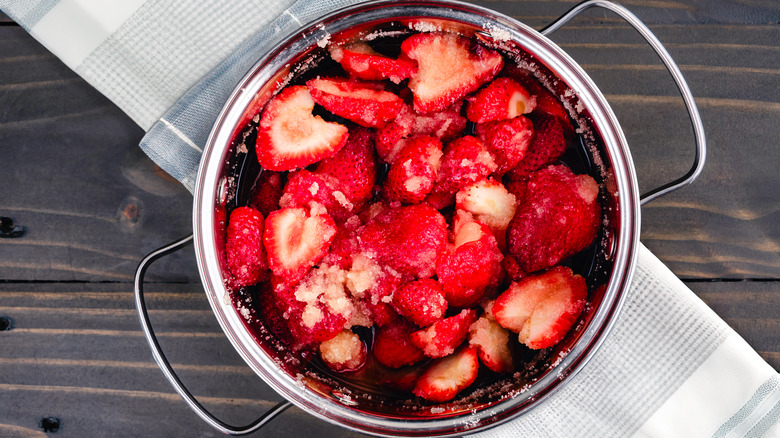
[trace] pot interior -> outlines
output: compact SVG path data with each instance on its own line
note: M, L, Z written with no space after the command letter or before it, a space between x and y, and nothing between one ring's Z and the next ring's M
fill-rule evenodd
M428 2L375 2L332 15L292 37L265 56L245 78L221 114L204 155L196 193L196 251L210 302L228 338L247 362L268 384L300 407L327 420L363 432L384 435L449 435L494 425L525 412L550 395L586 363L612 325L633 268L633 251L638 238L638 204L635 179L624 138L605 100L580 68L562 51L532 29L490 11L456 3ZM371 372L378 368L369 363L366 372L355 375L334 373L314 354L291 352L274 327L269 327L262 317L264 285L231 290L224 285L229 275L224 254L226 219L233 208L246 204L261 170L254 151L259 110L273 95L286 85L301 84L315 76L339 72L340 66L329 57L327 45L365 39L391 56L400 40L414 33L433 29L460 33L504 54L507 74L529 73L561 100L569 112L576 130L561 161L578 174L588 174L598 182L603 226L591 247L563 262L585 278L589 291L587 307L565 339L554 347L542 350L519 349L513 353L523 362L514 373L504 376L481 371L475 383L448 403L431 403L389 388L385 376ZM374 332L367 328L358 334L370 344Z

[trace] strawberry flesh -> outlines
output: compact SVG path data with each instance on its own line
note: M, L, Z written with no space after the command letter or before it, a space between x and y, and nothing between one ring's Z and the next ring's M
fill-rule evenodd
M393 323L382 326L376 332L373 345L373 354L376 360L381 364L387 367L396 368L415 364L425 359L425 356L422 351L411 343L410 338L415 327L406 321L401 320Z
M438 283L432 279L423 279L412 281L405 284L393 294L393 305L400 315L404 316L409 321L421 327L426 327L441 319L445 314L447 307L447 301L445 298L444 292Z
M480 123L510 119L533 111L536 106L536 98L529 93L525 88L509 77L502 77L496 79L467 99L467 106L466 115L469 120L476 123Z
M504 65L502 55L483 46L468 38L450 33L433 32L413 35L404 40L401 45L401 52L418 63L418 72L411 77L408 85L414 96L413 102L415 111L419 113L428 113L442 110L461 99L495 77Z
M270 214L266 220L263 241L268 257L271 270L275 275L285 278L289 282L294 282L302 278L310 268L316 264L326 254L337 229L336 225L328 214L302 208L283 208Z
M353 76L361 79L374 81L388 79L396 84L412 76L416 71L416 63L410 60L402 58L394 59L377 53L371 46L364 42L356 42L341 46L335 46L330 49L331 57L342 66L346 72Z
M514 360L509 347L510 332L503 327L490 317L483 315L474 323L469 327L469 344L477 349L478 355L480 362L493 371L500 374L508 373L514 370Z
M398 153L396 158L390 166L384 186L384 193L387 201L414 204L422 202L432 189L436 179L440 165L440 161L442 154L440 141L434 137L423 136L410 139Z
M392 163L400 150L405 144L403 140L418 136L433 136L444 142L454 139L466 129L467 120L460 115L460 103L439 111L428 114L417 114L407 105L403 106L394 120L386 126L377 130L376 149L381 159L387 163Z
M496 299L492 309L495 319L501 326L518 334L519 341L532 349L541 349L550 347L561 341L572 327L583 310L587 296L587 287L585 281L581 276L573 274L570 268L557 266L540 274L536 274L514 283Z
M427 367L423 373L417 380L413 393L426 400L434 402L444 402L452 400L456 395L469 386L475 381L479 370L479 362L476 349L472 347L465 347L453 354L437 360Z
M511 119L477 124L475 130L477 135L484 143L494 158L498 166L495 173L501 175L514 168L522 161L526 154L534 134L533 125L529 119L523 116L519 116Z
M320 117L312 114L315 103L306 86L291 86L284 89L267 103L259 122L256 149L258 162L265 169L278 171L291 170L304 167L333 154L343 147L347 140L348 132L346 126L333 122L327 122Z
M425 328L412 333L410 339L411 343L424 352L427 357L436 358L440 358L452 354L459 345L467 338L469 326L477 319L476 309L465 309L453 316L440 320Z
M382 127L394 119L403 105L403 101L393 93L384 90L381 84L375 83L366 83L335 78L316 78L307 81L306 85L314 101L330 112L365 127Z

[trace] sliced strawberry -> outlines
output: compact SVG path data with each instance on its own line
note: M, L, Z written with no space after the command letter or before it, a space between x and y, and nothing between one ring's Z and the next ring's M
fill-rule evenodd
M403 105L403 101L393 93L384 90L381 84L360 82L334 78L316 78L307 81L306 86L315 102L334 114L343 117L364 127L382 127L394 119Z
M343 330L334 337L321 343L319 347L320 356L324 363L332 370L339 372L349 372L354 371L360 368L365 364L367 355L367 349L365 344L356 334L349 330Z
M550 267L586 248L593 242L600 227L600 205L597 199L599 189L597 183L588 175L576 175L565 165L547 167L533 173L528 182L524 197L506 231L508 250L516 259L521 269L527 272L532 272Z
M432 279L422 279L414 281L407 282L393 294L393 305L400 315L404 316L409 321L421 327L426 327L441 319L445 314L447 307L447 300L445 299L444 292L437 282Z
M496 320L501 326L519 334L519 340L530 348L535 349L547 348L560 342L572 327L583 310L587 297L587 287L585 281L581 276L573 274L570 268L557 266L540 274L533 275L513 284L495 300L492 311Z
M393 208L385 208L368 221L364 227L358 231L362 251L381 265L389 267L402 275L420 278L427 278L433 276L436 257L447 245L447 225L443 216L429 205L418 204Z
M523 116L519 116L511 119L484 123L476 125L476 134L484 143L494 158L498 166L496 170L496 175L502 175L517 166L524 158L534 133L532 121Z
M490 317L483 315L474 323L469 327L469 344L477 349L480 362L496 373L508 373L514 370L514 361L509 346L510 335L508 331Z
M330 245L328 254L321 260L322 263L332 266L337 266L344 270L348 270L352 267L353 261L353 255L359 253L359 244L357 238L357 230L362 224L358 216L353 216L343 222L338 224L336 233Z
M456 395L469 386L475 381L479 370L479 362L476 349L468 346L451 355L434 361L417 380L413 393L426 400L434 402L444 402L452 400Z
M371 46L364 42L355 42L343 46L335 45L330 48L331 57L342 66L346 72L358 78L366 80L377 80L388 79L397 84L413 75L416 71L416 63L407 59L394 59L377 53Z
M234 277L237 286L250 286L268 278L269 268L268 260L263 245L263 234L264 220L261 213L251 207L238 207L231 212L227 228L226 247L226 252L228 269Z
M441 201L429 197L428 202L436 208L441 209L453 203L455 192L473 183L487 178L497 167L492 157L480 140L472 136L463 136L451 142L444 148L436 183L431 193L432 197L439 197Z
M312 114L315 103L305 86L291 86L284 89L268 102L263 112L259 123L256 150L259 164L265 169L279 171L301 168L333 154L343 147L347 140L348 132L346 127L337 123L327 122L320 117Z
M418 72L409 80L409 87L414 95L414 109L419 113L427 113L439 111L453 104L495 77L503 66L503 59L500 54L481 45L468 38L454 34L437 32L414 34L401 43L401 52L418 63Z
M442 143L434 137L426 136L412 138L407 141L390 166L384 186L385 197L388 201L415 204L423 201L433 187L439 170L442 153Z
M568 113L560 101L529 72L525 70L518 70L517 79L536 99L536 105L535 112L549 115L554 117L563 123L570 126L569 117Z
M412 365L425 359L423 352L411 343L410 337L415 327L403 320L400 320L395 322L379 327L376 332L373 344L373 355L378 362L383 365L392 368L399 368L405 366Z
M376 149L379 156L387 163L392 163L399 150L404 146L403 139L419 136L433 136L444 142L452 140L465 130L467 122L465 118L460 115L460 102L441 111L423 115L415 113L409 106L404 105L393 122L377 131Z
M265 216L280 208L279 203L285 183L285 179L283 173L267 170L263 170L258 177L252 189L250 197L249 206L259 211Z
M536 99L523 87L511 78L503 77L494 80L467 100L466 117L474 123L480 123L510 119L533 111L536 106Z
M437 260L436 271L439 282L446 294L447 303L454 307L471 307L477 305L488 291L496 288L501 279L501 261L503 257L496 240L490 229L485 225L478 222L466 222L455 226L454 244L445 252L439 255Z
M532 172L556 161L564 154L567 145L564 133L563 124L556 117L544 114L534 117L534 135L530 143L523 159L512 169L506 173L506 177L511 180L522 180L527 179Z
M339 152L319 162L316 168L315 173L332 177L337 183L337 190L341 192L348 201L356 206L363 206L372 196L374 187L376 183L378 162L374 150L374 131L363 128L352 128L349 132L349 137L347 143Z
M416 331L411 334L410 340L413 345L422 350L426 356L433 358L440 358L452 354L459 345L466 339L470 325L477 319L476 309L464 309L458 314L438 321L426 328Z
M263 241L268 257L271 270L274 274L283 278L288 282L294 282L302 278L310 267L316 264L326 254L337 229L336 225L328 214L314 210L310 211L304 208L283 208L270 214L266 220Z
M457 208L471 213L476 220L485 224L500 238L515 214L517 206L517 199L499 181L488 179L473 184L463 189L456 194L456 204Z

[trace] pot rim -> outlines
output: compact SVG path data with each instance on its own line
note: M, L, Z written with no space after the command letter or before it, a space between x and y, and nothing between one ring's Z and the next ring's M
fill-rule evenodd
M523 23L489 9L451 0L376 0L343 8L305 26L264 54L239 83L221 111L208 138L196 179L193 208L194 244L199 273L215 316L232 345L248 365L273 389L302 409L324 420L356 431L378 435L439 436L460 434L493 427L532 410L570 381L594 355L613 326L634 272L640 225L639 196L633 164L625 137L614 114L602 93L579 65L552 41ZM298 380L284 372L276 362L265 353L245 327L238 311L226 297L228 293L221 277L217 253L214 212L218 205L225 202L230 183L223 175L233 135L246 109L264 84L299 53L344 30L363 23L401 17L451 20L493 34L498 29L540 60L577 95L607 152L619 207L615 217L618 224L612 244L613 264L602 303L572 349L556 366L554 372L548 372L523 392L493 404L488 408L432 418L397 418L357 411L335 399L327 398L307 388Z

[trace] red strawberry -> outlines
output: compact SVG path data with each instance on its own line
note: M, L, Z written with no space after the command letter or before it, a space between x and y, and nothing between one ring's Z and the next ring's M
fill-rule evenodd
M534 349L543 349L554 345L562 340L577 320L584 307L587 297L587 287L585 281L581 276L573 274L570 268L557 266L540 274L533 275L513 284L495 300L492 311L496 320L501 326L519 334L519 341Z
M341 196L336 195L339 185L337 180L327 175L318 174L304 169L290 173L279 202L281 208L289 208L302 207L311 208L316 204L325 209L334 220L341 222L352 216L357 212L355 206L340 192Z
M536 99L523 87L511 78L503 77L496 79L467 100L466 117L474 123L480 123L510 119L526 113L533 111L536 106Z
M394 119L403 105L403 101L393 93L384 90L381 84L360 82L334 78L317 78L307 81L306 85L314 101L332 113L345 118L362 126L369 127L382 127Z
M516 77L519 82L536 98L536 105L535 112L549 115L554 117L566 125L570 126L569 117L568 113L558 99L546 88L529 72L525 70L518 70Z
M466 338L470 326L477 318L476 310L470 309L464 309L457 315L437 321L428 327L417 331L411 334L410 341L418 348L422 350L426 356L433 358L439 358L452 354L455 350Z
M279 201L282 195L285 181L282 173L268 170L263 170L258 177L252 189L250 197L249 206L256 209L266 216L275 210L279 209Z
M332 177L337 183L336 189L342 193L349 202L357 206L363 206L372 196L375 183L376 185L378 163L374 151L374 134L372 130L361 128L354 128L349 130L349 138L345 146L333 156L324 159L318 163L315 173Z
M440 141L433 137L423 136L410 139L397 154L396 158L390 166L384 186L384 192L386 200L412 204L421 203L433 187L440 165L440 161L442 154Z
M317 301L316 297L311 297L311 302L305 302L298 299L300 285L288 283L278 283L274 287L269 288L258 295L261 301L260 307L268 326L276 335L290 343L291 348L296 351L314 347L318 344L332 338L342 331L347 321L345 316L335 312L325 304ZM306 288L310 288L311 281L304 279L300 284L307 284Z
M447 241L447 225L443 216L429 205L418 204L393 208L385 208L367 222L365 226L359 230L359 238L362 251L381 265L389 267L402 275L423 278L433 276L436 256L445 248Z
M597 199L599 189L597 183L588 175L575 175L564 165L550 166L535 172L530 177L524 197L506 232L508 248L509 252L515 257L521 269L527 272L532 272L550 267L584 249L593 242L600 225L600 206Z
M371 319L377 326L383 326L391 323L399 319L399 316L392 304L392 297L397 290L403 283L404 280L400 277L392 274L385 269L382 269L375 280L374 286L369 289L364 298L365 305Z
M488 179L473 184L464 188L456 194L456 205L458 209L471 213L476 220L489 226L497 236L501 237L514 216L516 211L517 199L499 182L492 179Z
M388 79L397 84L410 77L416 72L416 64L409 60L401 58L393 59L377 53L366 42L355 42L342 46L335 45L330 48L331 57L342 66L347 73L361 79L368 80L377 80Z
M379 327L376 332L373 344L373 355L380 364L392 368L399 368L405 366L412 365L425 359L423 352L411 343L410 338L414 328L411 324L400 319L399 321Z
M346 127L337 123L327 122L320 117L312 114L315 103L305 86L291 86L284 89L268 102L263 112L259 123L256 150L259 164L265 169L280 171L304 167L337 152L346 143L348 132Z
M478 356L481 362L494 372L499 373L507 373L514 370L514 361L509 346L509 332L494 320L484 314L474 323L469 327L469 344L477 349Z
M421 33L410 36L401 43L401 52L418 63L418 71L410 78L409 87L414 95L414 109L420 113L428 113L441 110L453 104L492 79L503 68L503 59L500 54L481 45L468 38L450 33Z
M406 283L393 294L393 304L398 313L415 324L421 327L426 327L441 319L445 314L447 307L447 300L445 299L444 292L437 282L432 279L422 279Z
M317 263L326 254L337 229L335 224L328 214L303 208L283 208L270 214L266 220L263 242L268 255L270 267L273 273L291 283L303 278L309 268Z
M508 179L515 180L520 180L527 179L532 172L558 160L564 153L566 149L566 142L563 125L560 120L552 116L544 114L541 114L534 118L534 136L530 143L526 154L516 167L510 170L506 175Z
M357 370L365 364L367 353L367 349L365 344L356 334L349 330L343 330L334 337L321 343L319 347L321 360L332 370L339 372L348 372Z
M459 393L475 381L479 370L479 363L476 349L468 346L451 355L437 360L430 364L416 382L413 393L426 400L434 402L445 402L451 400Z
M431 193L433 197L440 197L442 201L433 200L430 196L428 200L435 208L440 209L453 203L455 192L473 183L487 178L497 167L491 156L482 142L474 136L463 136L451 142L444 148L441 160L441 166L438 173L437 181Z
M488 291L497 287L501 277L501 261L503 257L495 237L487 226L478 222L466 222L456 219L454 245L445 252L439 255L437 260L436 271L439 282L446 294L447 302L454 307L470 307L478 304Z
M226 251L228 269L234 277L237 286L247 286L255 284L266 279L268 274L269 265L263 245L263 217L261 213L251 207L238 207L231 212L227 228Z
M493 156L498 166L496 170L496 175L502 175L517 166L525 156L534 133L532 122L523 116L519 116L512 119L476 124L476 134L484 143Z
M428 114L417 114L408 106L404 104L394 121L377 131L376 149L379 156L387 163L392 163L396 155L403 145L403 140L408 138L422 135L435 137L444 142L454 139L465 130L467 122L460 114L461 103L456 104L441 111Z
M344 270L349 270L353 262L353 254L359 253L359 244L357 238L357 230L362 224L358 216L353 216L338 225L337 231L330 245L328 254L322 259L322 263L332 266L337 266Z

